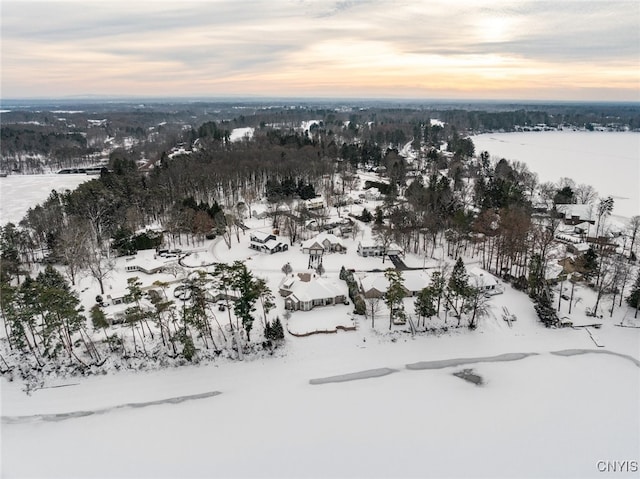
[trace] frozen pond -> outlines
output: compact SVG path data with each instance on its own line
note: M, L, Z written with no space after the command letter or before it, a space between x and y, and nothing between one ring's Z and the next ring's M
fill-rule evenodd
M96 177L82 174L45 174L41 175L11 175L5 178L0 178L0 225L9 222L18 223L24 216L29 208L45 201L49 196L52 190L61 191L68 189L73 190L83 183Z
M524 162L528 165L531 171L538 173L541 182L548 181L557 182L562 176L574 179L576 183L590 184L596 189L601 197L612 196L615 200L614 214L627 217L640 214L640 133L623 132L551 131L542 132L492 133L472 136L476 153L487 150L491 156Z

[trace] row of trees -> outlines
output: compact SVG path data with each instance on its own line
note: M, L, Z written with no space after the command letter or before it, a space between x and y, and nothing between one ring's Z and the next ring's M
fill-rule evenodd
M450 314L457 319L456 327L460 326L461 320L466 317L469 329L476 329L479 319L488 313L488 299L485 295L482 285L468 275L463 261L459 257L450 272L446 266L432 273L430 284L418 292L413 303L419 326L421 321L425 325L425 321L441 314L441 309L445 310L445 325ZM375 327L375 318L379 310L380 301L383 300L389 312L389 331L396 320L403 324L407 319L407 315L404 309L403 301L408 294L403 282L403 276L401 271L390 268L383 273L390 285L382 298L374 297L368 298L365 313L372 320L372 327Z
M156 282L153 288L145 290L137 277L129 278L126 299L128 306L119 320L126 327L118 332L103 312L101 301L90 309L89 316L94 331L101 331L105 341L96 341L88 326L87 316L76 294L62 275L49 265L34 279L28 276L20 285L13 285L4 279L0 284L2 292L0 303L5 332L10 350L29 356L37 369L66 357L80 369L95 365L100 366L109 354L119 352L125 357L137 356L152 357L182 357L190 361L196 359L200 350L208 350L214 355L226 350L231 357L241 357L251 341L251 334L258 316L266 341L284 339L284 332L279 317L272 321L269 316L275 305L273 296L264 279L256 278L241 261L230 264L216 264L213 272L197 271L191 274L177 290L176 299L168 298L168 283ZM225 327L221 311L229 321Z

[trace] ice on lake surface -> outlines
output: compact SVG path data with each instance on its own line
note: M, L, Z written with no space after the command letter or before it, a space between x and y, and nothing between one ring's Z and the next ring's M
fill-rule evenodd
M541 182L549 181L556 182L563 177L570 177L578 184L582 183L592 185L598 192L600 197L612 196L615 200L614 215L629 217L640 214L640 132L545 131L545 132L490 133L473 136L476 154L486 150L494 157L525 162L531 171L538 174Z
M52 190L61 191L68 189L73 190L83 183L96 177L83 174L45 174L43 175L10 175L0 179L0 224L11 222L16 224L22 219L29 209L46 200L49 196Z

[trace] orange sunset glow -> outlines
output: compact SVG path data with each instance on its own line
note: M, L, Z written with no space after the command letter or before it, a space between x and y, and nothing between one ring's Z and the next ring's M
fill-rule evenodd
M225 0L209 1L58 1L2 0L2 98L81 96L85 95L203 97L238 96L462 98L552 100L633 101L640 99L640 2L632 1L403 1L328 1L300 0L246 1Z

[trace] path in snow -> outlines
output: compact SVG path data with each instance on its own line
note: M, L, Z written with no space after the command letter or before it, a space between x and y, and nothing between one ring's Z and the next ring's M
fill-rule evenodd
M358 380L381 377L398 371L390 368L380 368L378 369L374 369L356 372L347 374L315 379L312 379L308 382L313 385L323 384L337 382L344 382Z
M633 362L636 366L640 367L640 360L628 355L608 350L596 349L566 349L568 350L552 351L551 354L562 356L571 356L585 354L593 353L597 353L608 354L621 357L629 360Z
M52 414L44 414L25 416L2 416L2 424L28 423L42 421L57 421L105 413L124 408L140 408L165 404L178 404L186 401L207 398L223 394L218 391L212 391L203 393L145 402L129 403L106 408L84 411L75 411L66 413Z
M443 360L429 361L407 364L405 367L410 370L439 369L467 364L487 362L516 361L539 353L506 353L497 356L468 358L459 358ZM379 368L323 378L311 379L309 383L315 385L336 382L343 382L366 379L381 377L398 371L397 369L387 368Z
M533 355L537 355L540 353L507 353L499 355L485 357L465 358L459 358L412 363L405 366L407 370L425 370L440 369L470 364L489 362L494 362L517 361ZM387 368L379 368L340 375L333 376L322 378L312 379L308 382L313 385L376 378L388 375L398 371L397 369ZM628 355L606 350L596 349L566 349L568 350L552 351L551 354L562 356L570 356L593 353L603 353L618 356L632 361L636 366L640 367L640 360Z
M467 364L487 362L492 362L513 361L520 360L532 355L536 355L539 353L507 353L495 356L470 358L459 358L443 360L416 362L418 363L407 364L406 368L410 370L439 369Z

